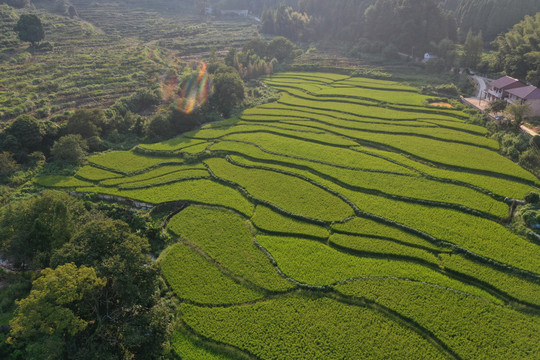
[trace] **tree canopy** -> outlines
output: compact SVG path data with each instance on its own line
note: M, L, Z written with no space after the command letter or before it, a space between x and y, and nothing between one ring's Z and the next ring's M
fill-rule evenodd
M79 201L63 192L47 191L41 195L28 200L12 203L3 208L0 214L0 253L15 264L24 264L36 267L45 267L49 265L50 257L54 249L58 248L68 241L75 232L79 222L83 222L89 214Z
M215 74L213 80L214 86L213 103L217 111L221 112L225 116L229 116L235 106L239 105L244 98L244 86L242 80L237 72L233 71L234 72L224 72Z
M482 32L486 40L491 41L496 38L499 34L505 32L522 19L526 14L534 14L540 10L538 0L441 0L444 7L449 10L453 10L459 27L463 37L470 29L475 33Z
M45 37L43 26L40 19L36 15L32 14L24 14L20 16L20 17L14 29L17 33L20 40L23 41L27 41L32 43L32 45L44 39Z
M540 86L540 12L533 16L527 16L520 22L512 27L512 29L506 33L499 36L494 43L498 47L497 56L498 66L500 70L504 70L508 75L521 79L525 79L536 86Z
M93 321L99 291L106 286L107 279L98 277L95 269L84 266L79 268L72 264L66 264L53 269L48 268L41 272L41 276L33 282L33 288L27 297L17 302L14 318L10 322L11 330L8 342L18 346L26 345L25 352L29 359L38 359L64 358L67 348L66 339L75 336L89 326Z
M458 38L455 21L451 14L441 9L437 1L433 0L377 0L373 5L369 6L365 13L365 30L369 38L380 41L386 44L392 43L402 50L408 52L412 51L413 46L419 54L427 51L430 47L431 42L437 43L444 38L448 38L454 41Z

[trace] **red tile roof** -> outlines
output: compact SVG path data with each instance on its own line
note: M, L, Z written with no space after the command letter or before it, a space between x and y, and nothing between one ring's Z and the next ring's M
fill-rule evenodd
M490 83L490 88L504 89L509 86L513 85L517 83L521 83L524 87L526 85L524 84L523 84L518 80L514 78L508 76L504 76L504 77L498 79Z
M508 90L508 93L518 97L519 98L525 100L540 99L540 89L534 86L530 85L530 86L521 87Z

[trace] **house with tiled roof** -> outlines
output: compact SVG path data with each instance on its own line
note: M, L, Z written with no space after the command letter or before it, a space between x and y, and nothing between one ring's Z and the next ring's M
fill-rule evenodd
M508 92L509 90L526 86L526 84L517 79L507 76L498 79L490 83L487 91L486 92L486 96L489 101L494 101L508 98L509 94Z
M533 112L533 116L540 116L540 89L531 85L529 86L520 87L508 90L508 96L507 101L510 105L516 103L520 105L527 104L532 108Z

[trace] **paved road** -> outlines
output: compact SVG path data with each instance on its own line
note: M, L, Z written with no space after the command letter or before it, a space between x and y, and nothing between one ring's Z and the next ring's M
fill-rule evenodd
M529 128L524 125L521 125L521 130L531 135L532 136L536 136L540 134L537 133L533 130Z
M476 97L478 99L480 99L484 97L485 90L487 89L487 84L493 80L476 75L473 75L472 77L474 81L478 84L478 91Z

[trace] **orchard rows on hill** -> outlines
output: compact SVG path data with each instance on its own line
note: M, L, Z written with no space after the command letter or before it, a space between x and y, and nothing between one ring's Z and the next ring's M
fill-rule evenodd
M68 188L75 192L106 194L153 204L176 201L192 204L170 219L169 230L179 238L177 243L163 252L158 261L167 280L183 303L179 308L182 320L175 338L175 351L183 358L331 359L436 358L469 359L533 359L540 351L540 257L537 245L517 236L500 223L510 215L504 197L521 199L538 185L537 178L497 153L499 143L486 137L486 129L466 123L467 115L460 110L427 106L427 98L412 88L394 82L319 73L284 73L267 78L267 83L283 92L279 101L247 110L238 118L213 124L162 143L139 146L128 152L110 152L95 157L73 177L42 177L37 180L43 186Z

